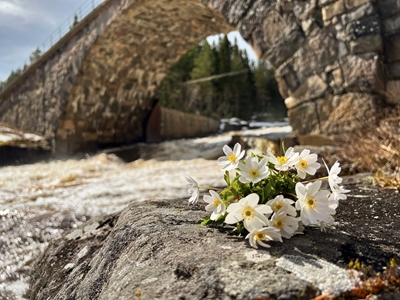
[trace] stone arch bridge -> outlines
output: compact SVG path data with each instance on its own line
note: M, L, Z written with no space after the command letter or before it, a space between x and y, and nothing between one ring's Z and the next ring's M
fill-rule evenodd
M155 0L106 0L76 26L0 94L0 121L20 129L44 135L56 151L71 152L84 149L88 144L119 143L136 140L143 136L146 119L154 105L154 96L158 86L170 67L188 50L209 35L236 30L248 41L258 56L269 60L274 68L280 91L284 98L295 135L317 133L334 136L344 131L351 131L363 126L362 120L368 120L369 125L376 121L376 112L381 106L399 104L400 80L400 0Z

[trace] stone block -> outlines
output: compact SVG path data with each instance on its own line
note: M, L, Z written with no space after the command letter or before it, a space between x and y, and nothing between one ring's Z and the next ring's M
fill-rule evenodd
M400 62L396 62L398 63L392 63L385 66L385 68L387 71L389 79L400 79Z
M271 65L275 68L277 68L281 65L295 53L305 41L305 38L301 29L296 25L291 26L287 26L279 36L275 38L268 50L265 54L265 58L270 61Z
M342 72L340 68L338 68L334 70L333 69L332 74L331 72L334 81L337 86L342 86L343 84L343 76Z
M93 142L98 140L98 135L96 133L88 132L82 132L82 137L85 143L86 142Z
M275 10L271 10L265 15L264 19L258 27L254 29L251 35L250 41L253 49L258 57L261 57L268 49L268 48L272 43L279 35L285 28L288 24L284 18Z
M229 23L234 24L238 24L241 19L244 15L254 3L254 0L246 0L244 1L228 1L223 3L223 9L219 9L219 10L223 16L227 19ZM214 1L214 3L221 3L221 1Z
M400 46L400 34L396 34L398 35L393 35L385 39L386 58L386 62L391 63L398 61L400 61L400 50L399 52Z
M282 97L285 98L289 97L288 84L287 86L285 78L279 77L275 77L275 79L277 82L279 92Z
M308 19L301 22L301 27L307 38L311 38L315 36L319 31L320 29L320 25L312 19Z
M293 12L295 3L293 2L295 1L287 0L284 0L280 1L280 10L282 13L289 14Z
M386 87L386 95L385 99L387 103L398 105L400 104L400 80L391 80L387 82Z
M308 78L307 78L306 82L300 86L297 90L292 93L291 92L291 97L297 99L298 104L299 103L317 98L324 94L328 87L324 80L319 76L315 75Z
M319 0L319 6L323 7L328 5L336 1L337 0Z
M81 120L77 122L77 127L82 128L84 128L85 127L87 123L85 121Z
M58 139L65 140L67 139L69 135L67 130L63 129L59 129L61 128L57 129L56 134L56 138Z
M297 138L293 136L282 136L280 140L279 146L280 145L284 144L285 148L293 147L299 144Z
M341 14L345 12L345 9L344 0L339 0L323 7L322 8L322 17L324 21L327 21L331 19L335 16L341 15Z
M318 146L333 145L335 144L333 140L326 136L319 134L310 134L306 135L301 135L297 137L297 138L299 145L310 146Z
M339 61L342 71L344 79L344 87L347 92L367 92L382 93L384 90L384 77L382 68L381 57L375 53L367 53L369 54L357 55L349 55L341 58Z
M360 37L368 35L376 35L381 33L380 22L379 18L377 15L375 15L359 20L353 21L347 24L345 32L349 39L352 40L358 39Z
M239 32L241 33L242 37L246 40L250 38L254 30L260 27L267 15L271 10L270 6L266 5L264 1L260 0L247 0L245 1L228 1L233 3L232 4L228 18L227 18L230 23L234 24L238 23Z
M322 129L321 130L323 134L330 135L350 133L359 130L364 130L372 126L375 127L377 124L376 114L377 116L377 109L376 105L377 100L373 95L364 93L348 93L337 97L340 99L336 105L332 105L333 109L329 115L328 119L321 124Z
M325 27L321 29L315 28L313 33L310 36L307 41L293 56L293 67L296 71L298 80L302 83L306 81L308 77L315 73L320 74L323 72L326 66L331 64L337 60L339 53L339 42L333 37L334 27L330 26L331 27Z
M348 55L349 51L348 48L347 43L346 43L342 41L341 40L338 44L338 58L344 57L344 56Z
M63 123L63 124L62 128L67 130L71 130L75 131L75 123L71 120L65 120Z
M364 18L371 15L375 14L376 12L375 6L370 2L368 2L352 11L341 15L341 20L343 25L345 25L350 22Z
M114 142L114 132L113 130L110 130L106 131L102 131L100 135L99 133L98 142L101 143L110 143Z
M317 4L318 4L318 0L311 0L309 1L295 1L294 4L293 12L297 19L301 21L309 19L319 19L321 14L320 9Z
M400 32L400 14L397 14L397 15L383 19L382 24L382 30L384 34L390 34L398 32Z
M341 94L343 91L343 76L342 72L340 68L337 68L330 73L331 77L331 82L330 80L329 85L332 89L333 90L333 94Z
M381 35L379 34L375 34L377 35L371 35L363 36L355 40L351 41L350 42L350 52L353 54L357 54L371 52L383 53L383 40Z
M382 19L386 19L386 18L395 14L398 14L400 10L400 2L397 0L378 0L377 3L379 5L377 5L379 12L380 15Z
M319 132L319 125L317 112L315 102L308 102L300 105L292 109L288 110L288 116L290 120L290 124L292 127L292 135L297 136L311 133L312 132Z
M284 101L287 109L291 109L296 107L297 106L302 103L299 99L293 97L289 97L284 100Z
M289 93L295 91L300 85L300 83L297 77L297 75L293 68L293 65L288 61L280 66L275 72L275 77L277 81L280 94L285 98L289 97Z
M329 97L322 98L315 101L318 114L318 119L321 125L325 123L328 119L333 110L337 107L340 102L340 98L337 96L327 96Z
M353 9L369 2L373 2L370 0L344 0L345 4L345 8L349 10Z

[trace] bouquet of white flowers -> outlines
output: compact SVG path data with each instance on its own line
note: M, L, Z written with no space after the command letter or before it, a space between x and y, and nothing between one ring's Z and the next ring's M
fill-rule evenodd
M294 234L301 233L304 225L319 225L323 231L325 224L330 224L335 220L331 217L335 214L339 201L347 198L345 194L350 192L340 185L343 179L338 176L341 170L338 161L329 169L324 161L328 173L327 177L311 180L303 182L307 175L315 175L320 166L317 154L310 154L308 148L297 154L291 146L286 150L283 156L275 156L269 149L266 155L261 156L253 154L243 159L245 151L241 151L241 145L236 143L233 150L226 145L222 148L226 156L218 158L218 163L225 172L224 179L228 185L218 193L215 188L209 189L209 195L204 195L203 199L207 204L205 209L212 213L200 224L236 224L236 230L241 233L247 231L246 239L249 239L250 245L255 248L259 246L270 247L265 241L282 241L282 237L291 238ZM189 203L196 203L199 197L201 188L193 178L186 176L190 195ZM321 190L322 179L328 179L330 190ZM233 180L230 174L232 170L236 171Z

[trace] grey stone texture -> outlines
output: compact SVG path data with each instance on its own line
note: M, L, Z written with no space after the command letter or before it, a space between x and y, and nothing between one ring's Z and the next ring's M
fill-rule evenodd
M260 58L267 59L276 70L276 76L281 94L287 101L294 136L314 132L330 135L330 131L321 124L322 117L316 113L298 117L294 110L314 111L315 99L330 99L334 96L345 97L347 93L367 93L376 102L371 109L396 103L393 99L393 84L387 83L400 78L400 2L396 0L318 0L297 1L281 0L277 1L251 0L223 1L211 0L170 1L164 0L109 0L100 6L24 73L22 77L0 94L0 121L21 129L45 136L53 147L73 151L88 143L122 143L132 141L143 136L145 121L153 107L155 91L171 65L175 62L189 49L209 35L237 29L250 44Z
M187 199L161 200L130 204L120 214L94 219L73 230L60 239L52 241L47 249L35 262L29 291L31 300L51 299L55 300L68 299L90 300L99 299L294 299L309 300L322 293L329 292L331 296L344 296L339 299L353 299L348 292L354 287L356 274L351 275L347 267L348 262L357 258L376 271L381 271L391 258L399 258L399 218L395 215L399 205L398 193L391 190L380 195L380 205L376 204L375 189L370 186L353 186L349 199L338 207L335 225L322 232L317 227L307 227L303 235L297 235L282 242L269 242L271 248L252 249L244 237L231 234L231 229L226 227L204 227L198 225L207 214L202 203L188 206ZM380 294L377 299L398 299L399 294Z

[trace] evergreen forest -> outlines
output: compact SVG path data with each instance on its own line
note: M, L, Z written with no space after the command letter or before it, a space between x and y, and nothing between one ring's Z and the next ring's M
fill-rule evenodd
M261 60L256 64L249 60L246 52L238 48L236 40L233 45L225 35L220 37L218 43L211 45L205 40L198 46L190 50L174 65L170 68L169 72L162 82L156 96L163 106L188 112L213 117L218 119L235 117L245 120L249 120L255 116L261 116L267 114L281 118L286 116L286 108L283 100L279 93L277 84L274 78L274 71L266 62Z

